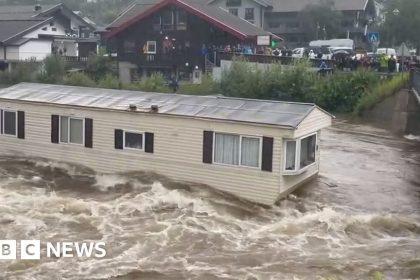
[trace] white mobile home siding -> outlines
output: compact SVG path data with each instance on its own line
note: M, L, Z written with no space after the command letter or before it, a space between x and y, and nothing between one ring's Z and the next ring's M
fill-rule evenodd
M234 123L210 120L165 116L151 113L143 114L72 107L67 106L47 105L14 101L0 101L0 108L25 111L25 139L19 139L0 135L1 153L22 153L27 156L47 157L53 160L71 162L88 166L99 172L110 173L140 170L154 171L167 176L172 179L205 184L215 188L255 202L266 204L272 204L279 198L282 168L281 167L282 160L281 150L283 146L282 138L293 138L293 131L276 127ZM251 168L203 163L203 130L270 137L274 137L272 173ZM93 148L86 148L80 145L58 144L51 143L51 118L52 114L93 118ZM150 154L138 151L124 150L115 150L114 145L114 129L136 130L154 133L154 153Z
M321 133L321 129L325 128L331 125L332 121L331 116L325 113L321 110L319 108L315 108L299 125L297 129L294 132L293 138L297 138L304 137L313 133L317 131L317 144L319 148L320 139ZM300 183L315 175L319 172L320 156L320 152L318 148L316 155L316 162L302 173L298 175L283 176L281 177L280 188L281 195L288 193L296 187ZM284 164L284 160L282 157L282 169Z
M317 108L315 108L299 125L295 131L294 136L296 138L304 136L332 125L332 118L321 110Z

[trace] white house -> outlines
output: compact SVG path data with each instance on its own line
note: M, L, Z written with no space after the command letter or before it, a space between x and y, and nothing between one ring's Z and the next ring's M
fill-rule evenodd
M270 205L316 175L319 170L320 155L319 151L320 131L331 124L332 116L313 104L295 103L210 96L197 96L140 92L27 83L22 83L0 91L0 112L1 118L0 153L31 157L46 157L53 160L86 165L102 173L114 173L140 170L157 172L178 181L200 183L254 202Z
M33 6L0 6L0 60L1 68L5 68L5 64L26 60L32 60L39 61L43 59L48 55L55 52L70 57L87 56L90 51L96 51L97 39L93 37L94 26L62 4L46 6L37 5Z

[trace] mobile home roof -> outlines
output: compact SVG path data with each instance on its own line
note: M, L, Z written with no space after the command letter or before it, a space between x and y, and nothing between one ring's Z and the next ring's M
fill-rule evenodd
M198 118L223 120L281 126L293 129L297 127L303 120L317 106L313 104L234 98L216 96L201 96L145 92L68 86L30 83L22 83L0 90L0 99L49 104L69 106L77 106L110 110L117 110L128 111L130 104L136 105L138 112L149 113L152 105L158 105L158 114Z

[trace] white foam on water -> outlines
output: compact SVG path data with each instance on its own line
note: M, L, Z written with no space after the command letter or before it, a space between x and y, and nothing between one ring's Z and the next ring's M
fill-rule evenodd
M230 200L217 196L217 203L213 202L210 191L201 197L199 192L191 192L187 190L165 188L159 180L147 186L126 175L95 175L96 183L93 187L99 191L86 193L69 190L52 192L47 189L31 186L43 179L35 174L29 180L22 177L0 178L0 214L0 237L38 237L44 240L52 238L103 240L107 243L109 257L102 259L44 259L35 267L26 268L17 262L18 271L11 270L0 262L0 269L8 270L10 278L45 279L54 271L63 279L104 279L137 271L157 271L165 274L182 273L192 279L205 279L204 275L233 279L317 279L317 275L302 276L296 267L322 267L313 260L322 259L326 267L345 268L347 262L355 257L351 252L382 247L388 242L396 248L401 243L415 244L420 223L417 215L373 213L360 213L344 205L323 204L303 199L294 195L277 206L267 209L255 207L258 211L245 215L234 215L238 211L246 212L253 210ZM132 191L108 197L107 191L125 183L133 187ZM74 167L58 164L59 168L77 176L81 176ZM363 261L370 262L369 256L355 255ZM279 274L275 267L286 270L284 274ZM299 209L303 204L305 211Z
M108 191L116 186L121 184L125 184L130 182L130 179L126 177L120 175L112 174L96 174L95 176L96 184L94 185L98 190L103 191L103 192Z
M410 135L405 135L404 138L408 140L419 141L420 141L420 136L418 135L408 134Z

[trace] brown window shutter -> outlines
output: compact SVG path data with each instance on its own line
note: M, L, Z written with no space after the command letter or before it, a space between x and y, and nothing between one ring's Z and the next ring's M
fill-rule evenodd
M154 151L154 135L155 134L146 132L145 135L145 152L148 153L153 153Z
M212 163L213 155L213 131L204 131L203 134L203 163L207 163L211 164Z
M94 147L93 146L93 120L90 118L85 118L85 147L90 148Z
M54 143L59 143L59 116L57 115L52 115L51 118L51 142Z
M115 129L114 138L114 143L115 149L123 149L123 130L119 129Z
M261 168L263 171L267 171L272 172L273 149L273 138L271 137L263 137L262 156L262 163Z
M3 110L0 110L0 134L3 134Z
M18 111L17 114L18 127L17 128L17 137L20 139L25 139L25 112L23 111Z

